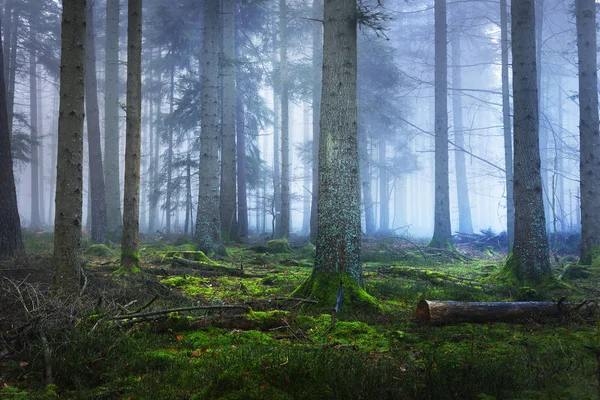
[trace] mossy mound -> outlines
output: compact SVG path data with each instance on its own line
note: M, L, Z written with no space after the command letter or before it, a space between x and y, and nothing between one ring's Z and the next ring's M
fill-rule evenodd
M345 273L314 273L307 279L292 293L292 297L302 297L317 300L319 304L306 306L307 311L329 312L333 311L337 303L340 286L344 287L338 311L342 315L351 315L372 313L381 311L381 307L374 298L367 293L349 274Z
M566 266L559 279L570 280L580 279L584 279L588 278L593 275L594 272L598 272L597 270L595 271L593 267L576 264L571 264Z
M432 239L427 245L427 247L428 247L447 250L452 251L457 251L456 247L454 245L451 241L440 241L436 239Z
M212 261L204 252L200 251L170 251L163 253L162 262L168 262L173 260L173 258L183 258L194 261L206 263L212 263Z
M275 240L271 240L266 243L266 247L267 247L269 252L276 254L283 253L290 253L291 251L287 239L273 239Z
M252 246L248 249L256 253L266 253L270 251L269 247L268 247L264 245L254 245L256 246Z
M103 244L94 244L84 250L84 254L86 255L99 257L103 257L107 258L116 256L115 255L115 254L110 248Z

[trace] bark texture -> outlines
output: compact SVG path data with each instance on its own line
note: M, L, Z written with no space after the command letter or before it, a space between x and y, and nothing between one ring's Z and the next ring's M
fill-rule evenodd
M0 65L1 70L0 73L0 187L4 188L2 197L0 195L0 257L11 256L19 253L23 251L23 245L21 235L20 222L14 178L10 136L11 136L8 124L8 119L6 99L6 90L4 65ZM2 43L0 40L0 59L3 59L3 54Z
M101 144L101 137L96 70L96 63L94 35L93 12L93 2L89 2L87 7L86 42L86 69L85 74L86 96L86 113L88 144L89 168L89 176L91 188L91 236L94 243L108 244L107 225L107 215Z
M32 48L29 53L30 112L30 125L31 153L30 177L31 197L31 201L30 228L35 230L40 228L42 222L40 216L39 178L39 167L38 163L39 159L38 124L37 101L37 64L36 51ZM33 42L35 41L35 33L31 30L30 35Z
M290 153L289 145L290 141L289 132L289 95L287 71L288 66L287 45L287 7L286 0L280 0L279 4L280 20L279 18L280 36L280 75L281 107L281 225L280 236L284 238L288 238L290 233Z
M222 141L221 164L221 178L220 217L223 237L227 240L239 240L237 229L236 190L236 140L235 123L236 119L235 72L235 7L234 0L223 0L222 7L223 49L221 77L222 81Z
M107 0L106 11L106 32L105 81L104 85L105 103L104 127L105 131L104 142L104 172L106 188L107 229L112 233L119 231L122 225L121 208L119 158L119 125L118 121L119 99L119 61L118 57L119 51L119 14L120 0Z
M57 180L55 204L54 251L53 258L54 274L52 282L52 293L59 295L76 295L79 290L80 259L79 252L82 224L83 156L84 95L85 65L86 5L86 0L63 0L61 57L60 78L59 132L57 162Z
M202 76L202 110L200 162L201 166L199 176L199 193L197 217L195 233L195 239L200 250L207 254L224 251L221 236L221 225L219 207L219 179L220 175L218 154L219 146L218 86L218 67L219 33L218 22L219 0L206 0L205 5L205 12L204 16L205 28Z
M139 266L139 227L140 183L141 131L141 82L142 24L142 0L128 0L128 31L127 54L127 81L126 104L126 133L125 166L122 245L121 256L121 268L127 272L135 272Z
M576 0L576 17L579 73L580 141L580 182L581 204L581 247L580 262L584 264L591 264L595 252L600 244L600 215L598 211L600 204L600 138L598 114L598 92L596 38L596 5L594 0Z
M312 191L311 206L310 229L310 237L312 242L316 242L317 232L317 214L318 192L318 156L319 152L320 118L321 96L322 72L323 25L320 21L323 16L323 0L313 0L313 9L312 11L314 20L312 23L312 71L313 75L312 106L313 110L312 119L313 137L312 152L313 156L312 173Z
M470 302L448 301L437 301L421 300L417 306L416 315L417 322L427 322L435 325L454 324L464 322L480 322L499 321L512 322L529 320L534 317L556 317L564 314L566 310L562 309L557 303L551 302Z
M447 248L452 246L450 211L448 151L447 81L447 34L446 11L446 0L435 0L435 122L435 196L434 229L433 237L429 245L433 247Z
M514 124L514 190L515 212L515 241L512 254L507 261L506 267L522 281L537 280L543 276L550 275L550 270L548 248L542 191L538 129L539 125L536 67L534 0L521 0L512 4L512 40L513 74Z
M453 41L451 42L452 58L452 85L454 90L452 94L452 104L453 122L454 142L458 148L465 148L462 106L462 94L460 89L462 88L461 63L461 41L459 32L456 30ZM471 213L465 155L463 151L457 150L455 153L455 163L456 183L458 207L459 223L459 232L466 233L473 233L473 229Z
M356 84L357 70L357 51L356 0L329 0L324 5L324 22L323 77L319 152L319 183L318 228L315 263L312 277L321 273L347 273L362 287L362 268L360 260L360 247L361 227L357 118Z
M236 100L236 132L237 140L236 144L237 154L237 199L238 221L238 232L242 239L248 235L248 213L247 196L246 173L246 148L245 113L244 104L239 93ZM257 214L258 212L258 205L257 207Z
M508 252L512 251L514 243L514 236L515 214L514 206L513 177L513 143L511 121L509 74L509 59L508 20L508 9L506 0L500 0L501 30L501 50L502 102L504 141L505 167L506 173L506 191L507 213Z

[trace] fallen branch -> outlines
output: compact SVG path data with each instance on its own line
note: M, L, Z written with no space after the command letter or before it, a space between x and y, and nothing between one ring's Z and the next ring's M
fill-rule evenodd
M107 319L112 320L119 320L135 318L147 318L149 317L165 315L176 312L181 312L199 310L208 310L231 309L240 309L247 310L250 308L246 305L216 305L212 306L205 306L185 307L165 310L161 310L145 313L137 313L124 315L120 315L107 318Z

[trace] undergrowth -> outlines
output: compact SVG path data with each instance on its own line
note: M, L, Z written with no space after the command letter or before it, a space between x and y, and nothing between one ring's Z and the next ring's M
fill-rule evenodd
M310 276L313 250L291 245L291 252L272 254L267 246L237 246L228 248L229 257L217 263L241 271L240 277L171 264L172 254L183 255L195 252L193 244L166 245L162 243L145 243L141 250L142 275L116 275L118 248L92 248L87 252L84 274L88 286L77 302L57 303L49 297L50 261L46 237L37 244L37 234L26 235L27 256L0 263L3 273L0 283L0 398L5 399L102 399L125 398L148 399L572 399L596 399L600 327L582 320L553 320L522 323L461 324L438 327L419 325L412 318L419 299L469 301L513 301L523 294L485 284L485 278L497 272L503 262L486 254L459 258L443 253L413 254L413 246L400 247L386 242L378 259L365 263L365 289L380 305L379 312L343 318L330 312L303 314L300 301L285 299ZM286 310L273 314L277 323L262 330L236 327L233 311L219 310L219 305L244 304L255 310ZM592 271L584 278L573 280L559 292L535 292L536 299L555 301L560 294L574 302L596 296L597 273ZM143 313L196 306L215 306L215 309L173 312L157 318L117 319L118 314ZM256 318L268 315L250 312Z

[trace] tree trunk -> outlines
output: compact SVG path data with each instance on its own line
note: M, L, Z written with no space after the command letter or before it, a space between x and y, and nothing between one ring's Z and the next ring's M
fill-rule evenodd
M15 88L16 78L17 62L16 62L18 42L19 16L18 12L15 10L13 14L12 28L10 47L10 60L8 76L9 78L7 85L8 90L7 95L7 104L9 128L12 135L14 108Z
M60 295L78 295L80 265L79 252L82 224L83 162L83 131L84 117L86 6L86 0L63 0L60 81L60 96L58 153L57 172L55 225L54 234L54 252L53 256L54 274L52 282L52 293Z
M89 171L89 175L91 190L91 211L92 217L91 236L94 243L108 244L107 225L107 214L105 192L105 187L101 147L101 138L98 102L98 95L96 73L96 62L94 36L93 11L93 2L89 2L87 10L86 47L86 69L85 73L86 93L86 115L88 139Z
M515 240L513 250L505 267L521 281L536 281L551 274L548 256L548 247L542 190L538 129L539 125L537 85L536 74L535 33L535 15L534 0L521 0L512 4L512 39L513 73L514 125L514 190L515 212Z
M500 0L501 28L501 48L502 54L501 58L502 91L502 103L503 121L506 185L507 223L508 247L508 252L511 253L514 243L514 233L515 219L513 181L513 142L511 125L509 83L509 65L508 16L508 8L505 0Z
M35 49L31 48L29 52L29 67L30 89L30 124L31 132L30 136L31 142L31 167L30 171L31 203L30 228L34 230L39 229L41 224L40 216L39 191L39 173L38 156L39 148L37 126L37 81L36 54ZM35 42L35 34L32 29L30 33L32 42Z
M347 273L362 287L362 267L360 261L360 245L361 229L360 200L356 89L357 63L357 53L356 0L332 0L325 3L324 16L323 82L321 114L321 127L319 149L319 191L317 248L313 275L321 273Z
M310 187L311 180L309 163L305 162L303 164L303 183L304 191L303 202L302 225L301 231L303 235L309 234L310 228L310 200L311 196L309 187ZM309 124L310 124L309 119L310 115L308 102L303 102L303 140L306 145L310 139L309 133L310 129Z
M281 229L280 236L284 238L288 238L290 233L290 154L289 144L290 140L289 135L289 100L287 70L287 59L287 9L286 0L279 0L279 9L280 17L279 21L280 33L280 63L281 107L281 150L282 154L281 187Z
M322 77L322 53L323 47L322 43L323 39L323 25L320 21L323 16L323 0L313 0L313 9L312 11L314 20L312 23L312 78L313 85L312 92L312 102L313 110L312 123L313 135L312 156L313 160L312 177L312 191L311 206L310 229L310 239L315 244L317 236L317 214L318 192L318 171L320 124L321 91Z
M564 137L563 126L564 122L563 115L563 96L561 84L561 77L558 78L557 92L558 122L558 137L556 141L557 145L555 147L555 156L557 159L557 167L558 175L557 179L558 203L558 215L561 232L566 232L567 228L566 221L565 204L564 165Z
M514 322L530 320L535 317L541 318L556 317L563 315L566 310L561 308L557 303L551 302L470 302L448 301L437 301L421 300L418 304L416 312L416 320L419 322L427 322L435 325L454 324L465 322Z
M379 233L386 235L389 231L389 204L388 177L386 163L386 144L385 137L381 131L379 134L378 154L379 162L379 195L380 199L379 226Z
M142 20L142 0L128 0L127 88L126 99L126 137L125 160L124 198L123 209L123 228L121 258L121 268L127 272L134 272L138 270L139 264L139 212L141 137L141 80Z
M237 229L236 190L236 137L235 126L236 104L235 81L236 77L235 70L235 7L234 0L223 0L222 5L223 59L221 76L222 84L222 140L221 163L221 179L220 214L222 233L225 240L239 241Z
M215 252L224 252L221 237L221 225L219 207L219 175L220 177L218 152L219 132L218 107L218 65L219 31L218 24L219 0L206 0L205 5L205 29L202 78L202 93L201 146L200 156L199 191L197 218L195 233L195 239L200 250L208 254Z
M192 163L191 158L191 154L193 150L192 142L192 138L188 138L188 146L186 158L186 213L184 229L184 235L192 234L191 224L192 218L192 202L191 179L191 167Z
M119 20L119 14L120 0L107 0L106 8L106 27L105 88L105 105L104 126L105 130L104 141L104 171L106 196L107 228L113 235L122 228L119 159L119 121L118 117L119 109Z
M23 247L20 222L14 177L12 156L11 149L11 134L8 125L8 119L6 103L6 90L4 65L2 65L2 71L0 71L0 185L3 189L3 194L0 198L0 257L11 256L15 255L23 251ZM4 60L2 45L0 40L0 58Z
M11 37L12 33L13 17L12 19L13 11L13 0L7 0L5 4L4 10L4 14L2 20L5 21L4 28L4 38L3 42L4 46L3 53L3 70L5 86L9 81L9 74L11 62L10 55L10 46L12 42ZM5 97L8 90L8 87L5 87Z
M172 123L169 122L168 130L167 151L166 163L167 165L167 177L165 196L166 229L169 234L172 228L171 224L172 208L171 202L173 193L172 183L173 145L173 132ZM174 75L174 65L170 72L169 101L169 115L173 115L174 107L174 88L175 84Z
M50 169L50 180L49 203L48 215L49 223L52 227L54 224L54 214L55 198L56 176L57 161L58 139L58 116L59 112L58 107L58 93L55 92L53 97L52 118L52 130L53 134L52 149L52 155Z
M153 171L154 171L151 191L152 195L150 202L150 216L151 220L149 226L149 231L154 232L160 228L160 214L159 210L160 192L160 183L159 179L160 175L159 171L160 151L160 132L158 128L160 126L161 110L161 100L162 96L158 95L155 98L155 114L152 120L154 125L154 148L150 150L153 152ZM158 72L158 93L160 93L162 88L161 72ZM161 55L161 50L159 47L157 57L160 61Z
M280 128L281 106L279 93L279 89L275 83L273 90L274 116L273 131L274 129L273 144L273 209L274 214L273 218L274 226L272 234L274 238L281 238L281 177L280 173L281 169L280 160Z
M449 189L448 144L447 94L447 43L446 0L435 0L435 129L435 197L434 230L433 237L429 245L430 247L452 248L452 236L450 216Z
M375 207L372 197L372 182L370 169L371 163L371 156L369 155L367 133L364 127L358 127L359 155L359 161L360 183L362 190L362 201L365 218L365 232L368 237L374 234L376 230Z
M238 233L243 238L247 237L248 233L248 217L246 171L246 144L245 121L245 115L244 104L240 94L238 93L236 111L237 120L236 125L237 145L237 200L238 222Z
M594 0L576 0L576 17L579 72L580 141L580 183L581 205L581 246L580 263L585 264L591 264L600 244L600 214L598 210L600 203L599 199L600 193L600 137L598 117L598 96L596 38L596 9Z
M318 227L315 262L312 274L294 293L311 296L319 300L319 308L352 313L356 311L373 312L377 307L375 300L363 291L362 267L360 259L361 221L360 199L356 80L357 76L357 39L356 0L327 0L324 7L323 83L322 91L321 124L319 151L319 178Z
M461 58L460 34L457 29L452 43L452 85L454 90L452 96L453 125L454 141L457 147L465 148L463 125L462 102L462 94L460 90L462 87L461 66L460 68ZM471 234L473 230L471 215L471 209L469 196L468 181L466 169L465 152L458 150L454 152L455 158L456 185L457 191L459 222L459 232Z
M45 209L45 176L46 168L44 164L44 152L45 148L44 141L44 131L43 126L44 112L43 103L42 80L41 76L38 76L37 89L38 126L37 126L39 134L38 135L38 166L39 188L39 202L40 206L39 210L40 220L42 225L46 226Z

